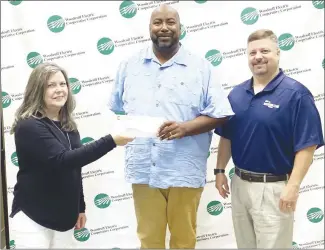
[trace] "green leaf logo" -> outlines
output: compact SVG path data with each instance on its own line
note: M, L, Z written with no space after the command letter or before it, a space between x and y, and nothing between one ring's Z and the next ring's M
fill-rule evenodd
M90 143L94 141L94 139L90 137L86 137L82 139L81 142L83 145L89 144Z
M15 6L19 5L22 1L23 0L17 1L19 0L9 0L9 3Z
M233 167L229 172L229 176L230 180L231 180L235 173L235 168Z
M279 46L280 49L284 51L287 51L293 48L295 43L295 39L294 39L293 35L292 35L289 33L285 33L281 35L280 35L278 40Z
M64 30L65 26L65 22L63 18L61 16L55 15L49 18L47 22L47 27L48 25L49 30L55 33L58 33Z
M97 207L101 209L109 207L111 203L110 197L106 194L102 193L97 195L96 196L94 199L94 203L96 206Z
M181 25L181 31L180 40L182 40L186 35L186 29L184 25L182 23Z
M27 56L27 63L31 68L35 68L38 65L42 63L43 63L43 59L41 55L37 52L30 52Z
M99 40L97 44L97 48L100 53L104 55L108 55L112 53L114 50L114 43L110 38L104 37Z
M19 166L18 163L18 159L17 154L15 151L11 156L11 161L15 166Z
M218 201L211 201L207 206L207 212L211 215L216 216L222 213L224 208L223 207L222 203Z
M86 228L81 228L83 229L74 230L74 236L76 240L82 242L87 241L90 237L90 233L88 229Z
M324 9L324 1L315 1L313 0L312 3L315 8L320 9Z
M5 92L2 92L2 107L5 108L9 107L11 103L11 98L9 94Z
M318 223L322 221L324 217L324 215L323 211L319 208L314 207L314 208L309 209L307 213L307 217L310 222L314 223Z
M69 80L70 86L69 84L72 93L74 94L78 94L80 92L81 88L81 84L77 78L69 78Z
M133 18L137 13L137 4L131 1L123 1L120 5L119 10L121 15L125 18Z
M217 66L221 64L223 57L222 59L222 55L220 51L214 49L209 51L208 51L205 56L205 57L213 66Z
M244 24L249 25L255 24L258 21L259 17L259 13L255 8L249 7L247 8L245 8L241 13L241 19Z

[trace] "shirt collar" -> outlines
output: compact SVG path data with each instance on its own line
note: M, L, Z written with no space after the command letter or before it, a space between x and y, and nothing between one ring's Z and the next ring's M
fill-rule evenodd
M187 66L188 65L187 54L186 50L185 50L183 45L180 43L181 46L180 47L176 54L167 62L165 63L170 65L174 63L175 63ZM145 51L144 50L143 61L146 62L154 60L158 62L159 62L153 51L153 46L151 45L150 47L149 45Z
M285 75L283 72L283 71L280 67L279 72L263 90L262 92L264 92L273 91L281 82L284 79ZM254 93L253 88L253 77L249 80L245 82L244 87L246 90L251 92Z

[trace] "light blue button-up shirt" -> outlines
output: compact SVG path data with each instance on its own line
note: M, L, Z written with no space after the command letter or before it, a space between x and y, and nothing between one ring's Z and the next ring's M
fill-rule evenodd
M217 118L234 115L226 95L213 74L211 65L207 60L198 57L181 47L174 57L162 65L158 61L152 50L152 46L148 46L127 61L121 63L118 70L113 88L109 106L113 112L124 112L130 115L143 115L155 117L163 117L167 120L181 122L192 120L201 115ZM189 136L179 139L162 141L158 138L137 138L125 146L126 181L135 184L148 184L152 187L162 188L175 187L188 187L197 188L205 185L207 159L213 132L207 132L193 136Z

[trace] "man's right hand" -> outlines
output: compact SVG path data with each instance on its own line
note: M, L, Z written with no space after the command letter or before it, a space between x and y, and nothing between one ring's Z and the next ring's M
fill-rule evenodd
M216 176L216 181L215 185L219 192L219 193L224 199L228 197L228 194L230 194L229 190L228 181L226 175L223 173L217 173Z
M136 138L134 137L124 136L118 135L114 135L116 136L112 136L112 137L114 141L117 146L123 146L132 141Z

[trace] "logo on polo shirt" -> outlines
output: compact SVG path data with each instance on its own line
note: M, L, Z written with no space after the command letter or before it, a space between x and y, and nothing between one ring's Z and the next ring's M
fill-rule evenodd
M114 50L114 43L110 38L104 37L100 39L97 44L97 48L100 53L104 55L108 55L112 53Z
M235 167L234 167L229 171L229 175L230 181L232 179L235 173Z
M320 9L324 9L324 1L315 1L313 0L312 3L315 8Z
M186 35L186 29L184 25L182 23L181 25L181 31L180 40L182 40Z
M131 1L123 1L120 5L119 10L121 15L126 18L133 18L137 13L137 4Z
M94 139L90 137L86 137L82 139L81 142L83 145L89 144L90 143L94 141Z
M218 201L211 201L207 206L207 212L211 215L216 216L222 213L224 208L223 207L222 203Z
M2 92L2 107L5 108L9 107L11 103L11 98L9 94L5 92Z
M81 228L83 229L74 230L74 238L78 241L82 242L87 241L90 237L90 233L88 229L86 228Z
M263 105L268 107L269 108L279 108L280 106L281 105L272 104L269 100L265 100L265 103L264 101Z
M222 55L220 51L213 49L214 50L210 50L206 53L205 57L213 66L217 66L221 64L223 57L222 59Z
M63 18L62 17L57 15L54 15L50 17L47 22L47 27L48 25L49 30L55 33L58 33L64 30L65 26L65 22Z
M15 166L19 166L18 163L18 159L17 154L15 151L11 156L11 161Z
M195 0L196 3L202 4L208 1L206 0Z
M20 4L22 1L23 0L17 1L19 0L9 0L9 3L15 6Z
M279 48L284 51L287 51L293 48L295 43L295 39L294 39L293 35L292 35L289 33L285 33L281 35L280 35L278 39Z
M259 18L259 14L257 10L257 9L250 7L246 8L241 12L241 19L244 24L249 25L255 24L258 20Z
M292 242L292 248L295 249L299 249L299 245L295 242Z
M73 94L77 94L79 93L81 89L81 85L80 81L76 78L69 78L69 83L71 84L69 84L71 91Z
M11 240L10 239L9 244L10 249L15 249L15 247L16 249L15 240Z
M110 198L107 194L101 193L97 195L96 195L94 199L94 203L96 206L97 207L101 209L109 207L111 203L111 199Z
M27 63L31 68L35 68L38 65L42 63L43 63L43 57L37 52L30 52L27 56Z
M314 208L309 209L307 213L307 217L310 222L314 223L318 223L322 221L324 217L323 211L319 208L314 207Z

